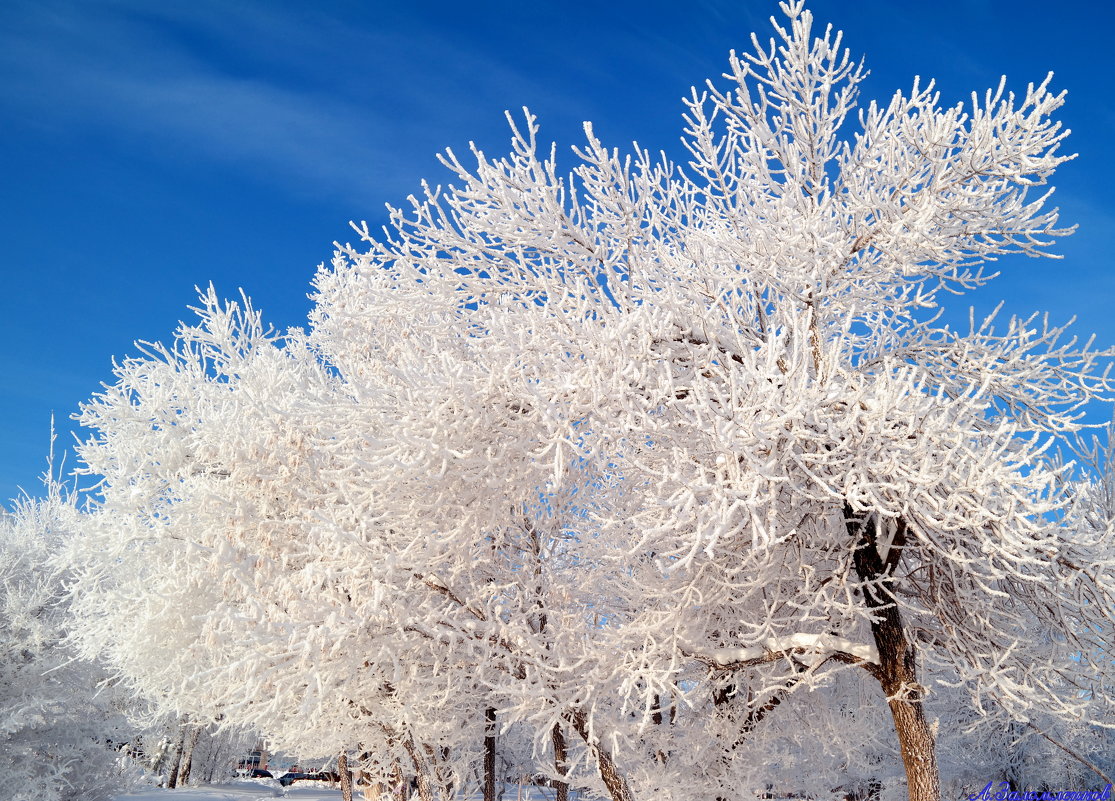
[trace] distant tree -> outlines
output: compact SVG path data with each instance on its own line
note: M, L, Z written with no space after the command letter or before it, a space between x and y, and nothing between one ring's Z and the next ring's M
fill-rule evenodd
M312 461L302 461L300 408L317 392L328 393L333 378L303 349L278 347L252 307L220 307L211 291L203 297L202 324L183 329L173 351L152 347L148 358L127 360L118 368L122 380L86 409L84 420L101 434L82 448L87 468L104 477L98 501L83 520L82 541L67 555L77 567L72 611L83 622L74 635L85 653L103 655L134 691L151 700L160 712L190 719L195 726L220 720L224 726L256 726L272 735L290 727L305 735L285 744L291 752L328 757L341 749L321 744L317 720L302 713L320 697L314 656L345 645L322 625L346 591L315 572L320 541L299 536L299 524L315 511L299 500L314 489ZM345 652L345 671L350 674L354 657Z
M540 773L621 801L665 792L678 799L739 792L734 754L798 746L788 711L804 697L826 699L826 720L849 716L865 679L891 715L911 801L940 798L936 731L925 710L935 676L964 690L973 713L1110 722L1113 556L1110 521L1084 525L1066 469L1049 455L1080 427L1085 403L1110 399L1109 358L1036 317L950 328L937 316L942 297L982 287L987 263L1007 254L1042 255L1065 230L1036 190L1067 157L1058 153L1066 132L1049 117L1063 102L1046 81L1017 98L1001 85L964 107L941 108L931 82L855 112L863 72L831 30L814 38L811 15L795 0L772 41L730 61L729 87L693 91L686 116L687 165L606 149L589 128L572 175L559 172L555 148L539 156L535 118L516 128L509 158L443 159L459 183L393 210L383 238L360 226L367 251L346 245L317 277L310 332L268 333L253 309L203 294L198 325L183 325L174 344L119 364L116 383L84 407L80 421L95 433L80 451L88 472L104 477L97 507L87 520L75 601L86 651L106 654L136 688L199 717L219 713L265 730L290 750L331 755L360 742L370 780L414 774L423 799L475 780L493 727L530 734ZM871 790L873 760L888 755L874 746L854 759L855 779Z
M137 731L126 719L128 701L110 684L108 671L94 664L78 660L63 641L69 628L65 590L66 575L53 571L51 560L75 529L79 514L65 490L52 482L47 497L38 501L26 498L14 502L11 512L0 515L0 755L0 783L5 797L18 801L60 801L76 798L98 801L126 791L142 773L122 752Z
M571 535L555 522L561 515L580 515L565 493L538 494L556 468L518 445L516 428L529 433L530 419L509 397L505 405L483 372L435 377L400 374L398 386L365 398L361 382L342 379L296 331L281 339L268 332L252 307L221 303L212 289L203 294L198 325L183 326L173 347L149 346L147 355L120 363L117 383L84 408L82 420L98 434L80 449L86 469L104 478L97 505L84 520L82 541L71 553L80 570L72 591L84 652L106 656L135 690L168 710L259 728L289 751L326 756L361 742L360 768L370 783L392 784L402 773L416 776L420 795L473 781L490 727L485 711L493 698L516 707L515 717L538 717L548 748L566 710L574 728L575 695L593 679L581 654L582 674L561 670L541 696L530 672L539 660L565 662L583 650L591 583L577 589L589 566L562 545ZM458 447L483 447L508 454L504 488L474 489L479 476L445 475L429 462ZM489 428L484 417L455 444L438 435L444 420L428 410L440 404L440 414L491 400L507 424ZM596 763L609 764L610 755L582 725ZM367 459L379 448L394 448L395 454Z

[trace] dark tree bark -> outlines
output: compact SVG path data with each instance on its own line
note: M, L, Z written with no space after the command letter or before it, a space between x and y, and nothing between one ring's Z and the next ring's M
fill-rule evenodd
M403 741L403 745L415 768L418 795L421 801L435 801L429 775L429 768L412 739L408 736Z
M567 776L567 751L565 738L559 721L554 724L552 735L554 750L555 769L559 776L563 777ZM559 779L555 784L556 792L556 801L568 801L568 793L569 787L568 783Z
M866 605L876 616L871 628L879 658L879 665L871 671L880 683L892 713L906 774L909 801L940 801L940 783L935 751L934 735L925 717L923 703L924 688L918 683L915 646L907 639L900 611L895 601L893 572L898 563L905 540L905 526L900 522L894 541L885 558L879 553L877 524L873 517L859 518L845 505L845 516L849 533L858 541L853 556L855 570L863 586Z
M170 771L168 777L166 786L171 789L177 788L179 780L179 770L187 732L184 724L181 729L170 760Z
M585 742L596 759L598 768L601 778L613 801L635 801L627 784L620 774L610 752L591 739L589 735L587 719L583 712L576 710L569 717L574 729Z
M186 736L181 758L181 765L178 774L178 785L183 786L188 785L192 767L193 754L201 733L201 728L198 726L192 726Z
M343 751L338 757L338 767L337 767L342 795L342 801L352 801L353 790L352 775L349 769L347 754Z
M492 706L485 709L484 765L484 778L483 797L484 801L496 801L496 710Z
M411 789L408 777L404 773L402 766L399 760L395 759L392 764L391 779L392 792L397 794L401 801L409 801L411 794Z
M668 722L669 724L673 724L675 711L673 705L671 705L668 717L663 713L661 694L654 692L652 703L650 710L652 723L657 726L661 726ZM669 755L661 750L656 751L656 757L660 764L665 765L668 761Z
M422 744L422 748L426 756L426 762L428 774L437 785L444 799L453 798L453 782L451 776L444 767L449 762L450 750L447 746L437 749L427 744Z

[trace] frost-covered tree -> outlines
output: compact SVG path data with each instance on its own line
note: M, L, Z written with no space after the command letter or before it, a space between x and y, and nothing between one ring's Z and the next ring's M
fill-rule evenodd
M638 797L706 798L762 788L762 760L794 752L811 731L791 722L809 698L826 700L816 732L833 731L867 697L893 720L893 752L834 737L832 759L869 784L875 760L899 754L911 800L939 798L936 733L925 704L935 678L954 684L973 713L1101 721L1111 713L1112 566L1110 523L1090 527L1073 509L1069 475L1049 454L1080 427L1084 404L1111 395L1106 359L1037 317L946 326L937 315L942 299L984 286L986 263L1010 254L1041 256L1064 233L1041 188L1065 157L1048 79L1017 97L1001 85L963 106L942 108L931 83L858 107L863 72L831 30L814 37L811 15L795 0L771 41L731 60L727 86L694 91L684 120L688 164L607 149L588 128L571 174L559 170L556 148L539 153L535 118L517 126L508 158L444 156L457 182L393 211L383 237L362 226L363 247L344 247L318 275L310 331L268 334L254 311L204 293L198 325L183 325L175 342L118 365L117 382L85 407L80 420L95 433L80 451L88 472L105 477L86 528L75 600L86 650L107 655L134 687L184 713L261 727L286 749L329 756L358 746L366 772L386 784L403 773L417 776L424 799L475 780L493 729L530 737L540 774L624 801Z
M1064 100L1044 82L1016 96L1001 85L964 105L942 108L931 82L855 111L863 72L831 30L814 38L811 15L795 2L770 43L731 59L730 84L693 93L685 120L690 162L682 168L641 151L623 157L589 134L571 175L560 172L555 150L538 153L536 122L529 115L508 159L492 159L477 150L471 168L450 152L444 160L459 182L394 211L386 237L362 229L368 250L347 249L320 278L314 340L345 375L393 370L397 362L421 358L430 377L436 359L452 352L457 371L483 370L493 386L519 380L530 403L506 394L481 409L449 409L442 442L511 405L537 421L533 440L586 476L593 539L622 564L606 634L644 655L622 686L647 711L693 659L715 672L744 671L751 710L854 664L876 680L892 713L912 799L939 796L933 728L924 713L921 669L955 671L977 705L993 702L1022 718L1034 707L1102 719L1110 704L1103 647L1111 635L1111 549L1058 514L1068 502L1058 469L1045 457L1051 442L1078 427L1083 404L1111 393L1104 366L1110 354L1083 349L1041 318L975 321L964 331L942 324L935 312L944 297L979 288L992 277L983 266L1007 254L1044 255L1063 229L1039 188L1067 157L1058 152L1066 132L1050 116ZM443 471L500 473L502 456L463 445L446 453ZM393 320L391 344L369 332Z
M127 699L107 684L109 673L95 664L79 661L63 642L69 623L65 593L66 576L53 570L49 561L75 529L79 514L68 494L53 482L46 499L20 499L0 519L0 786L12 801L61 801L75 797L97 801L126 790L142 773L120 750L136 733L126 717Z
M81 569L73 589L73 611L84 623L75 634L85 652L103 654L131 684L163 712L188 716L198 724L223 718L233 725L267 720L271 727L301 715L286 692L297 692L300 704L312 706L318 686L306 686L306 677L280 668L309 664L318 649L335 646L318 615L332 612L334 604L313 573L319 543L298 536L299 521L315 512L299 500L313 489L313 463L300 460L301 406L329 388L332 378L302 349L277 347L251 307L218 307L213 293L203 296L202 324L184 328L173 350L152 347L150 357L125 361L118 369L122 380L85 411L85 422L102 430L101 439L82 449L87 468L103 477L99 502L83 522L83 537L68 556ZM228 705L245 711L235 720L223 713ZM315 721L302 718L308 731Z
M553 751L564 738L583 737L595 767L611 759L576 709L576 695L594 679L582 642L592 619L586 556L567 547L573 523L582 517L572 490L539 494L565 459L537 460L528 418L510 404L500 411L506 423L492 428L486 415L450 439L442 432L454 412L498 402L500 390L483 371L436 374L400 367L394 388L333 372L298 334L276 339L249 306L222 305L211 290L203 295L198 325L183 326L174 345L120 363L117 383L84 409L82 421L100 433L80 450L87 470L104 477L98 506L85 520L83 539L71 556L83 569L73 591L85 652L105 655L136 690L174 712L260 727L283 749L326 757L359 743L369 781L395 782L400 773L417 776L423 795L472 780L488 726L485 714L495 698L515 718L531 718ZM437 467L458 447L482 447L506 455L503 486L479 473L450 475ZM566 663L547 688L538 686L535 661ZM569 745L569 764L577 765L578 746Z

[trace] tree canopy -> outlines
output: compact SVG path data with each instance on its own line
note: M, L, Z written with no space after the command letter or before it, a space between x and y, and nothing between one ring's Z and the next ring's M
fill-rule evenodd
M1045 256L1065 233L1045 188L1067 132L1051 117L1064 100L1047 79L1016 96L1003 83L964 105L943 108L931 81L862 106L857 93L865 72L830 28L817 36L802 1L791 1L770 40L732 57L726 80L692 92L684 119L685 165L638 149L622 155L587 130L570 172L538 140L538 121L526 111L505 157L443 155L455 183L412 197L381 234L359 225L362 246L343 246L317 276L308 331L269 332L248 302L222 304L212 288L173 342L117 366L117 382L84 406L80 419L94 434L79 450L86 471L104 478L80 545L75 600L88 653L106 653L132 685L187 712L263 727L280 744L364 752L385 779L401 765L422 778L425 797L470 778L494 709L501 732L517 731L532 744L537 772L626 800L669 789L669 798L710 798L736 791L742 762L788 735L778 715L808 693L839 709L848 694L890 707L911 800L940 798L935 731L925 701L943 681L975 712L1111 722L1112 515L1058 458L1060 445L1082 429L1086 404L1111 400L1110 357L1040 317L975 320L962 330L940 322L941 303L990 282L989 263L1008 255Z

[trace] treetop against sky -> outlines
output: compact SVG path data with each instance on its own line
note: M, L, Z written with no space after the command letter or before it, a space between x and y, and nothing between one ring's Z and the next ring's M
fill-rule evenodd
M101 3L13 0L0 9L0 140L8 204L0 220L7 282L0 319L6 392L0 393L5 447L0 462L0 498L38 489L52 412L68 441L69 414L110 375L111 358L135 353L133 341L166 339L195 297L194 286L212 283L230 298L242 286L277 327L304 325L313 268L331 257L332 242L353 240L348 220L385 221L384 202L399 203L425 178L435 183L452 180L434 157L447 146L466 153L470 139L493 156L507 152L509 136L502 112L527 106L540 118L542 140L559 142L559 165L570 166L586 119L607 147L628 147L632 140L681 162L681 100L692 86L725 71L727 51L747 49L751 30L766 38L774 2L634 3L430 3L408 6L333 1L321 4L197 2L184 6L121 0ZM1053 177L1064 224L1080 224L1079 233L1057 244L1065 261L1004 258L1001 278L956 306L974 303L982 314L1004 298L1008 314L1048 309L1057 323L1078 316L1077 332L1115 342L1108 259L1115 246L1108 192L1113 176L1108 144L1115 136L1108 75L1099 66L1114 13L1105 7L952 0L926 5L821 0L809 4L820 26L831 23L845 32L844 45L871 70L861 99L884 101L919 75L936 77L946 106L995 85L1003 72L1016 93L1054 71L1053 89L1070 93L1057 118L1074 131L1065 149L1081 154Z

